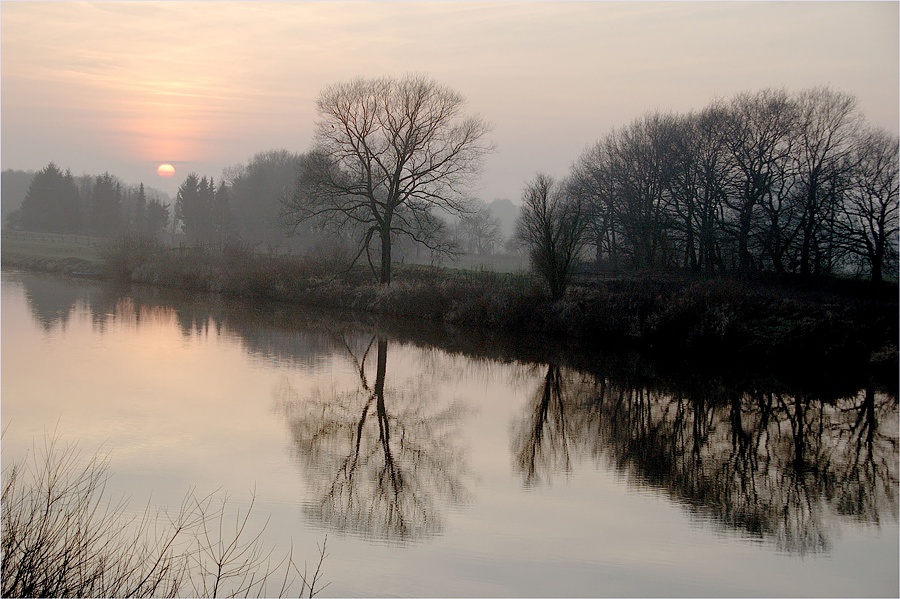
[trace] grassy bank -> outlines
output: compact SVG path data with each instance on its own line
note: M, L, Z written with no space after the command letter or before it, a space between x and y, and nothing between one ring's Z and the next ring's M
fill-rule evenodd
M65 274L101 274L105 269L105 250L111 244L103 239L79 235L2 231L2 267L9 268L18 268Z
M611 278L585 277L575 283L563 301L550 302L537 279L527 274L497 273L398 265L391 287L382 289L365 266L338 275L339 265L309 258L263 255L235 248L217 252L186 248L162 248L132 240L98 252L105 276L127 282L230 295L247 299L285 302L406 318L459 328L525 337L544 336L565 339L580 349L625 347L664 354L690 354L709 361L723 360L770 365L774 368L812 371L835 367L871 368L895 379L897 366L898 307L896 283L876 289L859 281L714 278L652 273ZM4 244L4 267L8 259Z

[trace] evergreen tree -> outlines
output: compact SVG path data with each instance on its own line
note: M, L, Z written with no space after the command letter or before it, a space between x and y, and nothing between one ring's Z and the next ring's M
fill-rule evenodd
M140 234L148 234L149 232L147 225L147 199L143 183L140 183L135 201L133 224L133 229Z
M216 198L217 194L214 179L205 177L200 178L196 173L190 173L180 187L176 198L175 213L176 220L181 223L183 231L190 242L199 244L220 243L227 228L227 207L227 193L223 198L221 205Z
M200 179L198 175L192 172L188 174L179 188L176 196L175 211L175 221L181 224L182 229L188 240L195 243L200 242L202 230L201 222L205 216L202 201Z
M227 187L223 180L219 185L214 195L213 208L213 228L216 241L221 245L230 239L233 235L233 228L230 211L230 195Z
M121 234L123 230L122 206L123 198L122 185L118 180L107 172L100 176L96 177L90 197L91 230L94 234L102 236L113 236Z
M69 171L63 173L53 162L37 173L29 186L20 210L19 226L25 230L67 233L79 233L81 228L80 196L73 177Z
M168 225L170 212L169 206L164 204L159 199L153 198L147 204L144 219L144 234L154 237L158 237L165 230Z

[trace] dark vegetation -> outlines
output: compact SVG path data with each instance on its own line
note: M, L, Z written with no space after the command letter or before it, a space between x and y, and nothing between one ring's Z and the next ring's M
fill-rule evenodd
M53 162L36 173L17 171L3 171L4 229L51 233L86 235L108 238L113 238L127 233L158 236L165 231L170 221L170 212L165 194L145 188L142 182L137 186L128 186L109 173L97 176L83 175L76 177L69 170L63 171Z
M860 112L853 96L823 87L793 93L772 89L740 94L729 101L716 101L700 111L684 115L652 113L612 132L583 154L572 169L568 192L590 210L597 262L616 268L683 268L698 272L768 272L807 275L867 274L877 283L896 266L898 222L898 136L869 126Z

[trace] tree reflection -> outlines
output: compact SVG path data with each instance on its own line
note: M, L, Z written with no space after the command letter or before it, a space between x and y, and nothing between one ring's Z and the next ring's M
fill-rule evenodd
M558 365L548 364L543 383L535 392L525 416L516 426L513 435L513 452L515 465L522 475L526 486L532 486L544 481L544 476L549 473L569 472L571 466L569 432L566 418L567 398L570 392L569 385L571 379L563 376L562 370Z
M357 388L346 392L318 393L303 397L291 388L283 390L282 402L296 452L312 490L313 499L305 508L310 517L325 526L371 538L399 541L419 540L442 531L441 502L458 503L466 496L464 459L456 441L455 429L462 413L458 403L440 408L434 400L434 391L428 381L422 379L400 387L386 386L388 343L384 336L371 338L360 359L352 351L349 342L344 344L353 361L359 380ZM369 364L373 348L376 362L374 385L370 384Z
M573 461L584 455L612 463L617 469L628 473L630 480L661 489L699 516L774 542L780 550L801 554L828 550L832 531L839 518L848 517L871 524L897 515L898 466L897 399L870 386L848 397L825 400L807 394L770 391L744 391L711 385L673 392L598 375L587 385L582 373L550 366L521 422L513 428L513 458L527 485L549 480L557 473L570 471Z
M27 304L34 319L46 332L57 326L65 330L70 320L80 309L90 314L93 325L103 328L110 313L114 312L116 305L120 299L120 294L113 289L91 281L76 281L60 278L21 273L16 275L22 282Z

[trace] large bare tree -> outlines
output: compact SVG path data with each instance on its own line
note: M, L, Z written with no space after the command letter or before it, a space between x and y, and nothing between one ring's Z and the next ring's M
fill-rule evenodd
M395 236L406 236L434 250L443 250L440 235L443 224L434 211L443 211L458 215L466 212L467 188L480 168L482 157L492 149L486 137L490 125L480 117L464 115L465 100L460 94L424 76L410 75L400 79L391 78L359 79L327 86L317 99L318 119L314 151L302 168L294 191L285 202L285 218L292 225L311 220L320 225L358 236L359 246L353 263L365 253L372 265L371 251L377 241L380 245L380 283L389 286L391 279L391 246Z

